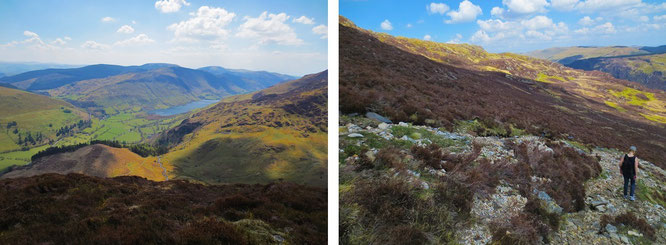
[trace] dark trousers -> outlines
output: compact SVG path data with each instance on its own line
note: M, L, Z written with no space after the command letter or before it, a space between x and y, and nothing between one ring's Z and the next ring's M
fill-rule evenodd
M635 192L635 178L632 176L624 176L624 196L627 196L627 190L629 182L631 183L631 187L630 192L631 196L634 196Z

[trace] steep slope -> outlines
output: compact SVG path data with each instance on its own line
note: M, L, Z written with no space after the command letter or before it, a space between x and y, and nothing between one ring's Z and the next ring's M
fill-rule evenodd
M133 176L138 176L157 181L163 181L165 178L160 167L155 158L144 158L124 148L116 148L100 144L96 144L81 148L73 152L61 153L40 158L27 165L15 168L5 174L0 176L0 178L9 178L26 177L50 173L57 173L61 174L76 173L100 177Z
M160 136L157 143L171 146L169 152L162 158L165 163L173 168L173 174L178 178L192 179L209 183L265 183L282 179L293 182L316 186L326 186L326 167L327 142L326 109L327 71L316 74L308 75L300 79L280 84L258 92L229 98L207 109L197 113L179 125Z
M228 69L217 66L209 66L207 67L199 68L198 70L206 71L232 83L249 91L254 91L263 89L284 81L297 79L297 77L277 73L262 71L252 71L246 70Z
M614 78L624 79L637 82L651 88L666 90L666 54L655 54L653 55L621 56L619 57L606 57L583 59L572 62L566 66L578 69L589 70L597 70L611 74Z
M576 46L572 47L559 47L533 51L525 54L526 55L537 58L544 59L560 63L566 65L578 60L601 57L610 57L619 56L638 55L651 54L656 51L659 51L658 47L639 47L617 46L600 47L592 46Z
M89 115L71 104L61 100L50 98L46 96L1 86L0 87L0 152L4 152L21 149L23 147L30 147L45 144L51 141L55 141L59 138L58 131L64 127L76 126L81 120L85 121L89 120ZM2 168L7 166L0 166Z
M154 182L138 177L99 178L75 174L64 175L46 174L32 177L0 180L0 228L3 232L0 238L1 244L104 244L114 240L129 244L323 244L327 241L326 228L327 213L326 190L285 183L265 185L203 185L179 181Z
M394 120L451 128L460 121L478 119L486 127L495 129L484 133L510 135L514 128L525 130L531 134L555 138L571 139L600 146L623 149L630 145L638 146L642 158L650 160L665 168L666 157L662 153L666 151L666 96L663 91L654 91L628 81L615 79L605 73L574 70L555 63L513 54L490 54L475 46L446 44L389 36L359 29L342 17L340 29L340 108L343 113L375 111Z

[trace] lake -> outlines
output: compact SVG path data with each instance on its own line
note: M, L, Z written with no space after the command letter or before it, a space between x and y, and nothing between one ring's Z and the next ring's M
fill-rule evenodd
M172 107L164 109L160 109L154 110L149 112L149 114L153 114L161 116L169 116L188 112L195 109L202 108L220 101L218 100L202 100L198 101L194 101L184 105Z

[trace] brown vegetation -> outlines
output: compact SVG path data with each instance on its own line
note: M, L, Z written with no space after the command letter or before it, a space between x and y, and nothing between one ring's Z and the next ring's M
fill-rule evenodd
M209 186L179 181L153 182L139 177L121 177L106 179L74 174L64 175L46 174L34 177L0 180L0 231L0 243L5 244L258 244L275 243L278 235L293 244L323 244L326 240L326 190L287 183L278 183L266 185L231 185Z

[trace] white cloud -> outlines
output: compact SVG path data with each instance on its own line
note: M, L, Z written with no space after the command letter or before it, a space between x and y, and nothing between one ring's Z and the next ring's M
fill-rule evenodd
M269 14L265 10L260 16L253 18L247 16L244 18L245 22L239 26L239 31L236 36L244 38L253 38L258 39L259 44L276 43L282 45L299 45L303 44L303 40L299 39L293 29L285 23L290 17L284 13L276 14Z
M295 19L294 18L292 22L305 24L310 25L314 24L314 18L309 18L305 16L301 16L301 17Z
M327 39L328 35L327 36L328 31L328 27L325 25L318 25L312 29L313 33L320 35L321 35L321 39Z
M431 40L431 36L427 34L422 38L425 40L430 41Z
M662 15L660 16L653 16L653 20L655 21L659 21L666 20L666 15Z
M477 20L477 23L482 30L492 32L500 31L504 31L512 29L515 29L519 27L516 22L506 21L507 22L497 19L491 19L487 20Z
M68 42L66 41L65 40L60 38L56 38L55 40L51 42L51 44L58 45L64 45Z
M592 28L585 27L574 31L575 33L584 35L587 34L613 34L617 33L617 32L613 24L609 22L600 25L598 25Z
M585 26L589 26L594 24L594 20L592 19L588 16L585 16L579 20L578 23L580 25Z
M117 33L121 33L130 34L134 32L134 30L131 26L127 25L124 25L120 27L117 31Z
M446 42L452 44L457 44L461 43L462 37L462 35L458 33L459 34L456 34L455 38L454 38L450 40Z
M452 18L445 23L452 23L467 22L475 20L478 15L482 14L482 11L480 7L467 0L460 3L458 11L451 11L446 14Z
M392 25L390 21L386 19L386 20L383 21L380 25L381 29L386 30L393 30L393 29Z
M101 21L104 22L111 22L115 21L115 19L111 17L107 17L109 16L101 18Z
M94 41L87 41L81 45L82 48L96 50L102 50L109 49L110 47L109 45L98 43Z
M579 1L580 0L551 0L551 6L556 9L564 11L568 11L573 10L576 5Z
M407 25L406 23L406 28L411 28L414 26L412 24L408 23Z
M647 22L649 21L649 17L647 16L641 16L640 15L639 20L643 22Z
M479 30L473 34L470 40L473 42L480 43L490 43L494 41L504 39L506 35L502 32L500 32L493 36L490 35L486 32L482 30Z
M545 0L502 0L502 2L507 8L511 12L517 14L523 15L537 13L541 13L546 11L545 7L549 6L549 3Z
M162 0L155 2L154 7L164 13L170 13L179 11L180 9L183 5L188 6L191 4L189 3L184 0Z
M503 18L504 12L505 10L503 8L497 7L493 7L491 11L491 16L498 18Z
M145 34L140 34L136 36L131 38L114 43L114 46L125 46L140 45L147 44L155 42L154 40L150 38Z
M27 30L23 32L24 36L26 36L30 38L39 38L39 35L33 32Z
M589 11L589 12L601 10L617 9L617 8L640 4L642 0L586 0L580 2L576 4L575 8L582 11Z
M427 11L431 14L438 14L442 15L444 14L450 9L449 6L443 3L437 3L431 2L430 4L426 6Z
M236 15L235 13L229 12L222 8L218 8L205 6L201 6L196 13L189 13L192 17L188 20L173 24L167 27L167 29L173 31L175 36L175 41L197 41L201 39L213 40L227 37L230 31L226 29L227 25L231 22Z
M533 30L548 28L553 26L553 20L545 16L536 16L532 18L527 20L522 20L520 24L528 29Z

